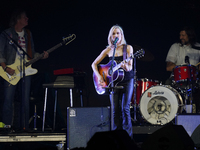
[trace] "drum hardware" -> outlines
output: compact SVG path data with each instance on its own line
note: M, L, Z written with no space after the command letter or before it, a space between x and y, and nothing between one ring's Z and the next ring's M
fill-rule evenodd
M139 105L140 99L140 98L142 94L143 93L148 89L153 86L159 85L163 85L161 84L163 83L157 80L154 80L146 78L138 78L136 81L135 86L136 84L136 91L133 92L133 95L134 97L136 92L136 104ZM135 104L134 99L132 99L132 103Z
M137 110L136 97L136 90L137 78L136 71L137 73L136 64L136 59L144 61L150 61L154 60L154 56L148 51L144 50L145 52L144 56L139 58L134 57L134 88L133 93L135 93L133 96L133 105L132 103L134 111L134 116L133 121L136 122L137 122L137 119L136 114L137 116L136 112ZM133 49L136 51L142 49L142 47L137 45L133 45Z
M144 88L144 82L146 81L153 81L145 78L136 80L136 74L134 77L134 89L132 101L136 110L139 106L140 113L143 119L144 119L149 123L151 124L162 125L166 124L173 120L177 114L181 113L185 110L187 114L187 105L185 104L190 104L191 106L190 111L192 108L192 112L194 112L193 95L193 90L200 87L200 84L198 84L199 79L197 77L198 72L195 70L197 70L195 66L187 65L181 65L183 66L178 66L173 70L172 79L172 86L166 85L162 85L162 83L149 86L149 84L146 84L145 90ZM161 96L152 96L152 93L157 94L161 94ZM136 113L140 114L135 110L134 111L134 116L135 118L137 116ZM153 90L159 90L157 91L151 91ZM134 120L132 121L136 121L134 117ZM178 68L178 70L175 69ZM161 92L158 91L161 90ZM162 91L163 89L164 93Z
M137 72L136 67L136 60L145 61L150 61L154 60L154 57L152 53L147 50L147 52L145 49L145 53L144 57L140 58L134 58L134 87L133 94L131 102L130 108L133 109L133 118L131 118L134 123L138 122L146 122L142 117L140 111L139 104L140 98L143 92L149 88L156 85L160 84L160 82L156 81L149 80L145 78L146 79L138 80L137 81L137 77L136 72ZM133 45L133 49L136 50L136 51L141 49L142 47L137 45ZM143 85L140 84L142 83Z
M174 80L175 84L176 87L181 90L182 93L184 93L184 95L183 97L185 98L184 103L185 101L185 105L184 110L185 108L186 113L191 113L196 111L192 111L192 109L187 109L188 107L192 107L193 105L193 90L194 92L195 88L198 88L198 83L199 79L197 77L198 73L197 69L198 71L197 65L194 66L187 63L187 65L183 65L177 66L173 69Z
M143 117L140 112L140 106L139 108L140 103L140 99L142 94L148 89L153 86L159 85L163 84L157 80L154 80L146 78L138 78L140 79L135 79L136 82L134 84L134 89L132 98L131 102L133 111L134 112L133 116L135 118L131 120L135 123L138 123L140 125L144 124L143 125L148 123Z
M177 90L182 97L183 99L184 105L182 114L183 113L191 113L195 111L190 112L192 111L187 111L186 105L190 105L190 108L193 104L193 94L194 88L189 86L188 84L188 86L183 89L184 88L177 88Z
M137 122L137 116L136 118L137 112L136 114L137 109L136 106L137 108L136 99L136 94L132 95L134 96L134 100L133 107L134 113L133 111L134 115L133 121L136 122ZM136 59L134 56L134 86L133 93L136 93L136 84L137 80L136 71Z

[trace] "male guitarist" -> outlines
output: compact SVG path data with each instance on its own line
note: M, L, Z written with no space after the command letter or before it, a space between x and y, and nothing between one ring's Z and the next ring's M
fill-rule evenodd
M113 105L114 126L113 128L114 130L118 130L122 129L126 130L128 134L132 137L132 126L130 112L130 104L133 91L133 83L134 73L132 67L133 60L131 58L129 62L122 61L129 57L133 54L133 49L131 45L127 45L125 40L124 33L121 27L117 25L115 25L110 29L108 37L108 45L100 54L94 61L92 64L92 68L94 72L94 74L98 77L97 81L99 85L104 87L107 83L105 75L107 75L107 71L100 72L98 66L101 61L106 57L108 56L110 60L112 60L114 48L116 49L115 56L114 54L114 59L117 64L121 63L121 67L120 67L124 73L118 73L123 76L121 81L117 85L125 87L121 90L117 91L114 92ZM110 96L111 101L112 100L112 96Z
M24 57L27 59L30 59L34 57L34 56L39 53L35 53L34 49L34 45L31 32L27 29L23 28L28 25L28 18L24 10L19 10L19 9L14 11L11 17L10 22L10 28L7 29L1 33L0 38L0 63L3 70L6 75L11 77L15 75L16 69L9 66L10 65L14 64L16 61L20 61L22 57L22 49L29 55ZM22 85L22 78L16 85L12 85L9 81L4 80L4 102L2 110L3 110L2 115L2 120L4 124L9 125L13 125L13 119L14 121L13 112L13 105L15 92L19 87L22 92L22 88L18 85ZM29 128L29 98L30 90L31 76L25 76L23 81L25 81L23 95L24 93L23 106L23 110L17 109L21 111L18 114L20 118L15 127L16 128L18 128L22 130L28 130ZM44 55L43 59L47 58L49 53L45 52L44 51ZM20 105L22 106L22 102Z

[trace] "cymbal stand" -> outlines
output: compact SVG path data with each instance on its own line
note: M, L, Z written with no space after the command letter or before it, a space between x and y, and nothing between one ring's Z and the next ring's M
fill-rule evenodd
M189 71L189 78L190 76L189 83L190 92L190 96L191 100L190 98L190 104L193 104L193 81L194 81L191 73L191 69L190 66L191 66L189 63L188 67Z
M190 78L187 79L187 83L185 95L185 105L192 105L193 103L193 77L191 75L191 70L190 66L192 66L188 63L187 67L188 73L188 77ZM188 114L187 110L186 111Z
M134 88L133 92L134 96L134 105L133 103L134 109L134 116L133 121L136 122L137 120L136 115L137 109L136 111L137 106L136 101L136 92L137 84L137 80L136 71L137 73L136 68L136 56L134 59Z

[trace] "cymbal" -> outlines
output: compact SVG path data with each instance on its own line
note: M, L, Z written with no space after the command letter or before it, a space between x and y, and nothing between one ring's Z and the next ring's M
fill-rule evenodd
M149 51L145 49L144 50L145 52L144 57L138 58L137 59L137 60L146 61L153 61L154 59L154 58L153 54ZM142 47L137 45L133 45L134 52L135 51L137 51L141 49Z

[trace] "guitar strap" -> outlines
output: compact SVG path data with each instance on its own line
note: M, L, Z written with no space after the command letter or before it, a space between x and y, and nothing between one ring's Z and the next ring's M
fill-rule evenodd
M31 39L30 30L26 29L28 41L27 42L27 53L31 58L28 57L28 59L29 61L32 57L32 52L31 43Z
M124 61L127 57L127 45L125 45L127 44L123 45L123 59Z

